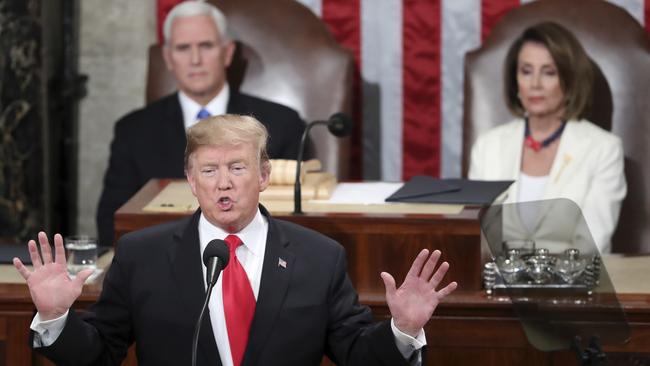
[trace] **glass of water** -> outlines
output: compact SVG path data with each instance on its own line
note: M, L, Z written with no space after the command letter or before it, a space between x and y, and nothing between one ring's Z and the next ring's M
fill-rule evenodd
M82 235L72 236L65 238L65 244L67 259L67 267L68 271L71 275L75 275L79 272L85 269L96 269L97 255L97 240L93 237Z

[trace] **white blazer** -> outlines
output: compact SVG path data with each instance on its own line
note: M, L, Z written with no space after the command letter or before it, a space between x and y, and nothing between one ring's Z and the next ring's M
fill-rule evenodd
M582 211L591 234L601 253L611 252L611 237L616 227L622 201L626 194L626 183L624 173L624 155L620 138L585 120L568 122L561 137L557 152L542 199L566 198L576 203ZM472 149L469 178L477 180L515 180L506 193L505 203L515 203L518 196L518 179L520 175L524 135L524 119L518 119L494 128L478 138Z

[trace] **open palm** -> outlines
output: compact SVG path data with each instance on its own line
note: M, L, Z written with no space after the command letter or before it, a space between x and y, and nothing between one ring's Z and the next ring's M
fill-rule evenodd
M418 254L400 287L396 289L396 282L392 275L386 272L380 273L386 287L386 300L396 327L401 331L415 337L429 320L442 299L454 291L457 287L457 282L452 282L442 289L436 290L449 268L449 264L444 262L435 270L438 261L441 255L440 251L436 250L429 257L429 251L425 249Z
M42 320L47 320L57 318L64 314L72 305L81 293L84 281L93 273L92 269L81 271L73 280L68 276L62 236L57 233L54 237L55 256L53 260L52 254L47 236L44 232L39 232L38 237L41 250L40 255L35 240L28 241L29 254L33 264L33 271L29 270L17 257L13 259L14 266L26 281L34 304Z

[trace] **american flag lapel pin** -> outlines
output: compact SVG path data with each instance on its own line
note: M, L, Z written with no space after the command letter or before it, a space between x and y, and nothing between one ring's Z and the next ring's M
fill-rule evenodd
M284 259L279 257L278 260L278 267L280 267L286 269L287 265L286 259L285 261Z

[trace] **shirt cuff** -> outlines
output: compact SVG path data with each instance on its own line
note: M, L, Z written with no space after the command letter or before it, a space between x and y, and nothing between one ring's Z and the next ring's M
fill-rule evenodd
M65 325L69 311L66 311L63 315L57 318L45 321L41 320L39 313L36 314L31 322L30 329L35 332L33 340L33 348L47 347L53 344L57 340Z
M422 328L419 332L415 338L401 331L396 327L394 323L394 319L391 319L391 328L395 338L397 348L404 358L411 361L415 352L418 351L427 344L424 330ZM420 360L419 351L417 356L415 361ZM419 364L419 362L415 362L412 364Z

